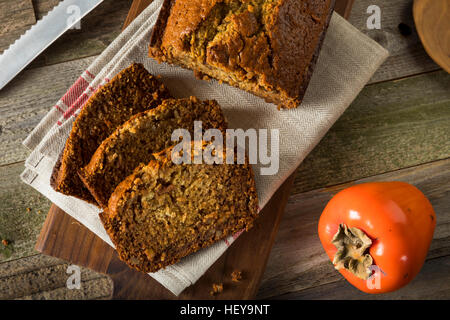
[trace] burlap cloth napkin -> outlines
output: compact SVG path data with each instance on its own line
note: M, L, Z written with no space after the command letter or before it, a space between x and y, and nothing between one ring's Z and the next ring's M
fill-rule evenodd
M156 20L162 0L156 0L137 18L128 27L88 68L42 120L24 141L24 145L33 150L26 161L26 167L21 176L22 180L33 187L47 197L55 204L81 223L109 244L113 246L98 217L99 210L95 207L77 199L54 192L48 184L53 166L68 137L74 118L90 95L101 85L133 62L140 62L152 73L161 75L164 82L175 97L187 97L193 94L201 99L216 99L222 107L231 127L244 129L253 128L279 129L280 152L279 173L272 176L263 176L259 174L259 166L254 164L260 209L264 206L277 189L315 146L354 99L388 55L386 50L360 32L337 14L333 15L317 64L304 101L299 109L278 111L274 105L266 103L261 99L235 88L212 81L200 81L195 79L192 72L180 68L158 63L147 57L148 44L152 27ZM180 262L150 275L176 295L195 282L224 252L237 236L235 235L187 257Z

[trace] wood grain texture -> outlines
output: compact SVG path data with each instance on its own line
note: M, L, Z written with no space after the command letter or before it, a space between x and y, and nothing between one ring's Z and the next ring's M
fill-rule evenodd
M68 289L66 285L69 275L67 271L69 264L59 259L42 255L33 255L28 257L14 260L1 265L0 274L0 300L9 299L33 300L50 299L75 299L79 300L92 299L104 299L111 297L113 284L109 278L86 268L80 268L80 279L81 281L79 289Z
M45 254L63 259L82 266L95 270L99 272L106 273L110 261L115 253L113 249L77 221L66 214L56 206L52 205L35 246L36 250ZM65 239L61 242L57 239ZM89 248L89 250L82 250L85 248Z
M123 24L123 29L125 29L139 14L153 2L153 0L136 0L134 1L133 1L131 6L128 12L128 14Z
M0 244L0 263L5 261L12 260L28 256L36 253L33 249L36 239L43 224L48 210L50 206L50 201L32 188L24 184L20 181L19 176L24 168L24 162L4 166L0 166L0 240L5 239L11 243L5 248Z
M390 54L388 58L375 74L369 82L372 83L395 79L441 69L426 53L415 30L412 12L413 0L359 0L354 3L349 20L354 26L389 50ZM380 7L381 11L381 30L369 30L367 27L367 18L371 15L367 13L367 8L371 5L376 5ZM411 28L411 35L402 35L399 29L399 23L403 23Z
M0 54L12 44L16 40L29 28L36 22L35 13L33 7L32 0L18 0L14 1L8 0L0 0Z
M387 82L366 86L347 110L333 126L319 144L300 165L292 193L299 193L318 188L354 180L424 163L446 158L450 156L450 75L442 71L439 71L396 81Z
M348 184L342 184L329 188L322 188L290 197L277 237L270 256L257 298L272 298L276 297L289 299L306 298L348 298L339 294L341 289L346 293L346 286L350 287L336 271L322 248L317 232L317 225L320 214L333 195L350 185L374 181L405 181L413 184L421 190L429 199L436 213L437 224L425 267L415 281L417 285L408 286L403 291L399 291L395 298L416 296L422 298L428 298L431 290L426 281L431 278L435 279L433 283L444 281L436 290L435 298L440 296L439 290L450 291L450 282L444 283L448 276L442 277L442 265L435 275L432 267L427 267L434 259L450 256L450 204L448 200L450 196L450 159L434 162L355 181ZM347 297L358 298L368 298L376 296L369 296L355 289ZM336 289L331 293L327 288Z
M334 282L329 283L297 292L287 293L274 299L315 299L326 300L330 299L345 300L439 300L448 300L450 296L450 274L448 271L450 268L450 256L445 256L436 259L432 259L427 261L418 275L412 282L405 287L394 292L385 294L373 295L367 294L360 291L355 288L342 278Z
M432 59L445 70L450 73L450 1L415 0L413 8L414 20L417 31L425 49Z
M37 20L40 20L44 16L58 4L62 1L60 0L33 0L33 4L35 13Z

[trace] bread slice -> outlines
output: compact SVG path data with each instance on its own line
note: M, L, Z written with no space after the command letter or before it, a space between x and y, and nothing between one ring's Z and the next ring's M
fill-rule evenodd
M250 92L284 108L295 108L301 103L310 79L334 6L334 0L310 0L306 1L292 0L213 0L209 1L199 0L165 0L150 40L149 56L162 61L192 69L198 77L211 77Z
M100 206L106 208L110 197L117 185L129 175L141 163L147 163L154 158L152 154L163 150L177 143L171 140L172 132L177 129L187 129L193 138L194 121L202 121L202 126L204 130L213 128L218 129L224 134L227 126L224 116L219 105L214 101L201 101L194 97L183 99L170 99L163 101L161 105L154 109L136 115L117 129L106 139L102 143L93 156L89 164L79 171L80 177Z
M217 241L242 230L250 230L257 215L257 196L253 173L249 163L243 164L174 164L171 159L172 147L158 155L146 165L140 166L116 188L109 201L108 209L100 214L106 230L115 245L120 258L133 268L145 272L153 272L177 262L182 258Z
M135 114L156 107L165 99L171 96L165 87L156 77L152 75L140 64L133 64L127 68L123 70L91 96L75 120L70 134L62 154L61 159L58 163L51 181L53 187L56 191L96 204L94 199L78 177L78 170L85 166L90 160L92 156L103 140L107 137L119 126Z

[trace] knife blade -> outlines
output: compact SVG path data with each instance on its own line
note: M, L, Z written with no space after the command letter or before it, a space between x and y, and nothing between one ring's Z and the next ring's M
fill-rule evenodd
M51 44L102 2L104 0L64 0L55 7L45 16L35 24L0 56L0 90L8 83L22 70Z

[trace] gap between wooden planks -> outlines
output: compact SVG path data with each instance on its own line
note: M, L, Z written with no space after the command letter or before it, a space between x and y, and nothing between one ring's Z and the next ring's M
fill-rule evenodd
M247 299L254 298L258 289L279 224L293 184L296 173L294 172L284 183L261 212L260 217L256 220L254 228L240 237L213 265L196 283L185 290L180 296L176 297L151 277L145 274L130 269L126 264L119 260L116 252L99 238L78 222L56 206L52 205L35 247L39 252L67 260L71 262L109 275L114 283L113 298L120 299ZM124 24L124 28L131 23L153 0L134 0ZM348 19L353 0L336 0L336 11ZM209 294L213 283L224 283L224 292L213 297ZM242 272L244 278L238 284L231 281L231 273L234 269Z

